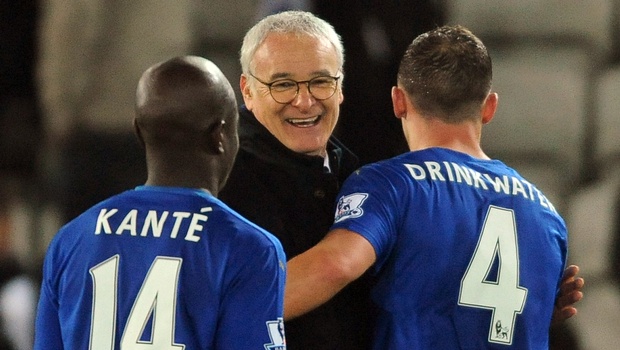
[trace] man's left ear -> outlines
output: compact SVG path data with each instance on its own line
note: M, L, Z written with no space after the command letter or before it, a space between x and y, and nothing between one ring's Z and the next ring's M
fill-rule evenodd
M489 123L493 118L495 114L497 108L498 102L498 94L493 92L489 93L483 104L481 114L482 119L482 123L485 124Z
M144 148L145 148L145 143L141 134L141 131L139 127L136 119L134 117L133 122L134 131L140 145Z
M214 154L222 154L225 152L223 144L223 127L225 123L223 119L222 121L217 122L210 126L207 132L207 138L206 143L209 153Z
M395 116L400 119L405 118L407 114L407 108L406 95L405 91L397 86L393 86L391 92L392 101L393 105L393 111Z
M251 87L247 77L243 74L241 74L240 79L240 89L244 103L249 110L251 111L253 107L252 103L253 101Z

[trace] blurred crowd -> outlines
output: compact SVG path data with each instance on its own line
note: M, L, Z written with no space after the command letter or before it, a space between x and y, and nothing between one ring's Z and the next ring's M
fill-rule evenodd
M402 153L406 148L399 121L393 115L389 91L395 80L398 60L411 40L421 33L448 21L447 1L433 0L382 1L378 0L215 1L180 0L174 1L136 0L129 1L17 0L0 2L0 152L0 327L0 349L28 349L32 347L32 323L37 295L41 260L48 242L60 226L95 203L111 195L144 182L146 173L142 150L135 139L131 122L134 111L135 86L141 73L152 64L178 55L193 54L208 57L222 69L234 86L239 76L238 52L244 33L259 18L275 11L292 8L309 10L331 23L342 37L346 52L344 93L345 97L336 134L365 164ZM561 336L576 348L572 333L568 331ZM368 138L369 130L377 137ZM379 144L375 140L391 140Z

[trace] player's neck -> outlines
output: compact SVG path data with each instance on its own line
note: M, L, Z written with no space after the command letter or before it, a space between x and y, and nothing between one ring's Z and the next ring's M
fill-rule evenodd
M475 123L469 123L449 124L434 120L426 120L413 130L408 138L409 150L414 151L435 147L439 147L449 149L470 155L475 158L486 159L490 159L483 151L480 146L480 126Z

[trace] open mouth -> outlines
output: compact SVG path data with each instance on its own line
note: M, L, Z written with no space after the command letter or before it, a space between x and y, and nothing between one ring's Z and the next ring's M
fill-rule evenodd
M303 128L315 126L321 120L322 116L323 115L319 115L311 118L300 119L302 118L288 119L286 119L286 122L294 126Z

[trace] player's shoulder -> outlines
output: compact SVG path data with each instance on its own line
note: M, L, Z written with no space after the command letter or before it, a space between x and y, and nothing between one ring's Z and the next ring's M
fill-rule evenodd
M55 240L61 240L65 239L70 240L76 240L76 235L82 235L84 227L92 227L97 220L102 208L118 207L123 201L129 191L126 191L107 198L95 204L78 215L77 217L71 218L60 227L54 236L52 242Z
M425 162L446 159L456 156L448 150L439 148L431 148L422 150L406 152L396 156L375 162L364 165L359 169L363 170L372 171L380 173L392 169L401 169L403 165L412 164L424 164Z
M220 200L216 199L217 206L214 208L213 213L215 215L214 219L217 219L219 226L226 235L236 237L236 239L253 241L257 244L280 247L281 249L281 243L274 235L256 224L252 222Z
M429 152L415 151L417 152L408 152L386 159L367 164L364 165L352 173L351 178L359 177L371 182L376 181L377 185L387 179L390 182L395 181L399 178L406 178L407 169L411 166L415 166L419 164L424 164L424 162L435 158L425 155Z

